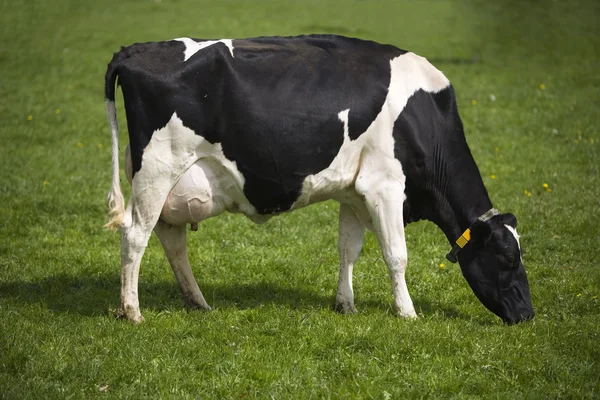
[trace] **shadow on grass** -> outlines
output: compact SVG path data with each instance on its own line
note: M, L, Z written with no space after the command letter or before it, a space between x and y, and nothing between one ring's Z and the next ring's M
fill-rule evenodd
M74 313L86 316L110 315L119 305L120 279L118 275L84 276L76 277L64 274L47 277L37 282L12 282L0 284L0 292L3 298L16 303L39 304L53 312ZM256 308L266 304L281 305L292 309L315 308L333 309L334 296L301 288L289 288L269 282L241 283L200 283L201 289L209 304L215 308L232 308L245 309ZM171 282L149 283L139 284L141 309L153 309L158 311L173 308L183 308L183 301L175 281ZM426 316L436 315L451 319L471 319L454 308L424 299L417 298L415 304L418 311ZM394 315L391 298L389 302L369 300L367 296L357 300L357 308L363 312L378 310Z
M44 305L48 310L57 312L76 313L87 316L102 315L116 309L119 305L120 280L118 275L110 276L80 276L76 277L64 274L47 277L37 282L12 282L0 284L0 292L3 298L19 303ZM277 304L292 308L319 307L329 307L333 301L332 297L301 288L287 288L267 282L240 284L233 283L221 284L200 283L201 289L210 306L221 308L233 307L243 309L259 307L264 304ZM171 308L183 308L183 301L175 280L156 283L140 283L139 292L141 308L160 310Z

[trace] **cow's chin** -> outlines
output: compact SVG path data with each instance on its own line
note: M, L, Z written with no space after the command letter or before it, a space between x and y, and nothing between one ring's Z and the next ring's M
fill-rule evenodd
M488 263L484 263L474 258L467 266L461 264L462 273L476 296L485 307L508 324L514 324L533 319L534 312L530 296L529 286L523 265L521 263L518 268L511 270L502 269Z

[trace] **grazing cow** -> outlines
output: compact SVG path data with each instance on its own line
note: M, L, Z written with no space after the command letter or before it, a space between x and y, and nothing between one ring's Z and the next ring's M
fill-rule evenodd
M417 316L404 279L408 259L403 227L410 222L427 219L439 226L454 247L447 258L459 262L464 276L481 303L506 322L518 322L534 316L514 218L494 209L465 139L452 86L444 75L423 58L389 45L331 35L314 35L294 37L268 37L238 40L202 40L182 38L164 42L135 44L115 53L106 73L106 104L112 135L112 185L108 198L110 220L106 226L121 230L121 315L136 322L142 321L138 299L138 279L140 262L152 230L158 235L188 307L210 309L192 274L186 248L186 227L226 211L242 213L258 224L273 216L331 198L340 202L338 247L340 256L339 283L334 307L341 312L355 311L351 272L362 246L365 228L375 232L390 274L395 308L401 317ZM125 208L119 180L118 132L115 103L115 83L118 77L123 92L130 142L131 199Z

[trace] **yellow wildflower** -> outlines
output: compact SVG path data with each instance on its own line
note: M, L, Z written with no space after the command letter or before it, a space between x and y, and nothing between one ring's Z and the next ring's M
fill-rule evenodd
M45 180L43 183L44 187L45 186L49 185L49 181Z
M496 179L496 175L495 174L491 174L490 177L492 180Z
M545 90L545 85L546 84L542 83L539 85L539 89L541 90Z
M84 144L80 142L79 142L75 145L79 148L85 147L84 146Z
M524 194L529 197L533 194L530 192L526 189L524 191Z
M575 296L579 298L580 296L581 298L581 295L583 294L579 293Z
M27 118L28 121L31 121L33 119L32 115L29 115Z
M445 268L445 264L444 263L440 263L439 266L440 269L444 269Z
M61 111L58 107L55 111L56 114L60 114Z
M97 145L98 149L102 149L103 148L103 144L101 143L100 143Z
M477 101L473 99L471 102L471 103L473 106L477 104Z

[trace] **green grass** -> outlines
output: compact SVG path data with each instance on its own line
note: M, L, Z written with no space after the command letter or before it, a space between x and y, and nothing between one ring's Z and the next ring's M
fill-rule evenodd
M118 1L0 1L0 398L400 398L413 397L560 398L600 397L600 271L597 264L600 244L599 162L600 146L599 3L563 1L427 1L423 2L371 1ZM394 316L388 275L373 234L368 234L355 273L357 315L344 316L331 312L337 280L337 204L329 202L276 218L258 227L240 216L226 215L205 222L189 237L190 255L196 276L213 312L186 312L158 240L153 236L141 266L140 299L146 322L136 326L113 317L119 302L119 237L100 229L106 219L104 201L110 182L110 137L104 114L103 76L110 57L122 44L187 36L212 38L330 32L387 42L428 57L450 78L456 89L468 140L496 208L517 214L536 315L534 322L506 327L477 301L455 265L440 266L449 247L438 228L423 222L408 226L408 286L421 319L407 322ZM125 128L121 98L118 117Z

